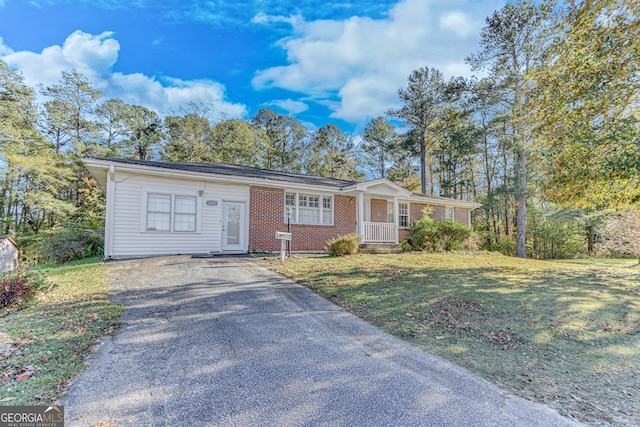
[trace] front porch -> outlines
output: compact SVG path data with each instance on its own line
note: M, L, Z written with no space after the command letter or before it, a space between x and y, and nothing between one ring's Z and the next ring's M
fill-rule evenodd
M370 222L363 221L362 226L362 231L363 243L391 243L398 244L398 227L396 223Z
M380 179L356 184L344 193L356 195L357 210L357 232L362 238L363 245L371 244L380 245L399 245L399 228L408 226L408 204L406 200L413 196L411 192L387 180Z

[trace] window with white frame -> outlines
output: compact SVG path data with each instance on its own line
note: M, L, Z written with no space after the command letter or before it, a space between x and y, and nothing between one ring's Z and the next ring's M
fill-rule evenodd
M328 196L315 194L292 192L285 192L285 213L284 219L287 223L287 211L291 211L290 223L305 224L333 225L333 196Z
M147 231L170 231L171 223L171 195L163 194L148 194L147 199Z
M445 207L445 219L448 220L454 220L455 218L455 208L453 207Z
M333 224L333 204L331 196L322 196L322 212L323 216L322 221L323 224Z
M179 232L196 232L196 211L197 213L196 197L188 196L174 196L174 231Z
M154 193L147 193L147 222L146 231L176 232L196 232L197 207L197 198L193 196L178 195Z
M387 222L390 223L395 223L395 219L394 210L395 212L394 206L394 202L392 201L387 201Z
M290 223L295 223L297 216L297 212L296 193L285 193L285 223L292 222Z
M399 227L404 228L408 228L409 226L409 212L408 203L400 203L398 204L399 208L399 214L398 212L399 221Z

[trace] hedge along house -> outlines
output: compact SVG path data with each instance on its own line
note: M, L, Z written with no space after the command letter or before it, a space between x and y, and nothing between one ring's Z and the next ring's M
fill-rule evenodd
M278 251L281 245L275 238L275 231L287 231L289 221L293 237L291 245L293 251L324 251L327 240L354 231L362 236L364 243L397 243L401 239L407 239L410 221L421 218L424 207L432 207L432 217L455 220L470 226L470 212L481 205L476 203L446 198L418 195L404 189L386 179L358 182L273 171L241 166L214 163L200 164L85 157L83 161L106 195L105 258L123 258L155 255L266 252Z

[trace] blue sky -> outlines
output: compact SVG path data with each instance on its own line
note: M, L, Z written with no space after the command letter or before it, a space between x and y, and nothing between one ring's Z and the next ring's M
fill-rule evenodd
M211 109L216 117L249 119L263 106L295 116L312 129L332 122L348 132L358 132L371 119L398 105L397 92L413 69L426 66L438 68L447 76L472 74L463 58L478 50L479 33L487 16L504 4L503 0L365 0L336 2L317 0L280 1L276 0L132 0L0 0L0 59L23 72L26 82L31 86L56 84L62 71L75 68L91 80L105 95L148 107L162 114L178 113L193 102Z

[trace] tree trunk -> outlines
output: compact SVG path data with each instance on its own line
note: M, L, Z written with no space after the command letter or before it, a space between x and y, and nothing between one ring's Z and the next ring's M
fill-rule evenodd
M426 196L426 144L424 140L424 135L421 143L420 150L421 182L421 193Z
M510 217L508 200L506 198L505 201L505 225L504 223L505 231L505 235L508 236L511 234L510 227L510 221L509 217Z
M516 257L523 258L527 258L526 249L527 203L527 193L526 195L527 179L526 154L520 149L517 155L518 161L518 179L517 214L516 239Z
M594 229L591 225L589 228L588 226L588 252L589 254L593 254L594 248L595 238L595 234Z

